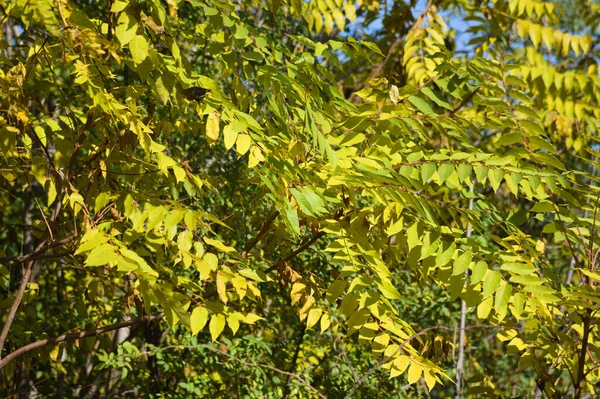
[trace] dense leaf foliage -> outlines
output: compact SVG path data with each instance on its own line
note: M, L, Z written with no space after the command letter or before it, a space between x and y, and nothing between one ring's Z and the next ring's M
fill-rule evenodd
M238 398L445 397L595 397L600 394L599 302L598 145L600 82L598 68L600 4L588 1L479 0L381 1L315 0L110 0L100 3L75 0L6 0L0 3L3 39L0 43L0 280L2 327L0 334L0 392L21 397L234 397Z

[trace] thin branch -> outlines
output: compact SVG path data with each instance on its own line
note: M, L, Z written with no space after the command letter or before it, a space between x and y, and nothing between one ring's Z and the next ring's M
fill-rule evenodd
M26 262L32 260L36 260L46 258L50 258L65 255L65 253L57 254L44 254L49 249L66 244L72 241L74 237L70 237L53 242L47 246L37 249L30 254L18 256L14 256L0 257L0 262Z
M25 269L22 276L20 284L12 304L11 305L4 325L0 334L0 359L2 359L2 351L18 308L24 295L24 292L28 283L35 263L35 259L31 259L25 263ZM35 249L34 253L43 248L46 242L44 239Z
M258 243L264 236L268 231L274 221L278 216L280 212L275 212L269 216L264 222L262 227L257 236L247 243L241 255L245 259L248 255L248 254Z
M583 318L583 333L580 352L578 362L578 369L574 386L575 391L574 398L578 399L581 397L583 386L582 388L582 384L586 379L585 367L587 350L588 346L589 339L589 335L591 330L590 326L591 322L591 317L588 310L588 315Z
M0 360L0 370L13 360L18 357L33 350L41 348L50 345L96 336L104 333L128 327L137 324L161 319L165 314L161 312L159 314L137 318L98 328L94 330L84 331L77 333L66 333L56 337L37 341L19 348Z
M346 364L349 368L351 372L353 378L356 384L359 381L354 368L348 358L346 354L343 342L339 337L336 337L336 339L339 343L340 344L341 354Z

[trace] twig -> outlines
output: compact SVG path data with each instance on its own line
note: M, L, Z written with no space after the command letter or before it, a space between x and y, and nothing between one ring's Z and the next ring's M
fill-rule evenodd
M30 254L25 255L15 256L0 257L0 262L25 262L31 260L36 260L46 258L56 257L59 254L44 254L48 249L60 246L68 243L72 241L74 237L70 237L53 242L47 246L37 249ZM59 255L65 255L63 253Z
M339 342L341 350L341 354L344 359L345 362L349 368L356 384L359 381L354 368L348 358L346 354L343 342L339 337L336 337L336 340Z
M265 220L262 227L257 236L247 243L241 255L245 259L248 255L248 254L258 243L264 236L268 231L272 224L279 214L280 213L276 211Z

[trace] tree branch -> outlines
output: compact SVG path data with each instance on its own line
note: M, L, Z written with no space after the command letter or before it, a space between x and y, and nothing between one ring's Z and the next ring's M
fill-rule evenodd
M264 236L268 231L270 227L279 214L280 213L276 211L265 220L262 227L257 236L247 243L241 255L245 259L248 255L248 254L258 243Z
M14 319L15 315L24 295L24 292L28 283L35 263L35 259L31 259L26 262L25 269L21 278L21 282L18 289L14 300L9 309L6 321L0 333L0 359L2 359L2 351ZM35 253L43 248L46 242L44 239L32 253Z
M98 328L94 330L84 331L77 333L66 333L56 337L37 341L24 346L14 351L2 359L0 361L0 370L13 360L20 356L33 350L41 348L49 345L91 337L137 324L161 319L165 315L162 312L155 315L141 317Z

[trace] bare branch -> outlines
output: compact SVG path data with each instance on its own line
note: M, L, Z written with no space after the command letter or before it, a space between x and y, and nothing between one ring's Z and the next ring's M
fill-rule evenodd
M9 363L16 358L33 350L41 348L49 345L91 337L137 324L161 319L165 314L161 312L159 314L137 318L98 328L94 330L78 332L79 333L66 333L56 337L37 341L19 348L0 360L0 369L4 368Z

